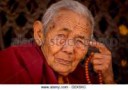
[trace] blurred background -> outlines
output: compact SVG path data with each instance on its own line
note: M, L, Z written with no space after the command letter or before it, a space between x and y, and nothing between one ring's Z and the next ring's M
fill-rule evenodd
M113 62L113 66L115 79L117 83L128 83L128 0L76 0L88 7L91 11L95 19L95 25L94 36L96 40L103 43L111 50L112 54ZM2 50L10 46L15 45L26 43L32 40L33 34L33 24L35 20L41 20L42 17L46 10L51 4L56 2L60 0L0 0L0 50Z

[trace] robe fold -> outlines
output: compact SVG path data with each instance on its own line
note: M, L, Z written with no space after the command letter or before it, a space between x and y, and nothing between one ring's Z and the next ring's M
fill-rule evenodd
M6 49L2 51L0 51L0 84L56 84L58 83L56 74L50 67L47 63L43 54L41 51L40 47L39 47L34 43L28 43L30 44L26 44L17 46L13 46ZM68 75L69 81L72 84L86 84L87 82L85 78L85 75L84 68L80 65L79 64L75 71L71 73ZM97 80L96 82L97 77L93 77L92 79L93 83L97 83Z

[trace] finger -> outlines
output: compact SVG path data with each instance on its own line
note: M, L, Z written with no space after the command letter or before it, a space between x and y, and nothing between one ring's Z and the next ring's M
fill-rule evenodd
M95 41L91 41L90 40L89 45L98 49L99 49L100 52L106 54L111 54L109 50L107 49L105 45L99 42Z
M103 59L93 59L92 62L93 65L102 65L103 63Z
M94 65L93 68L94 71L98 73L100 70L102 73L103 67L103 65Z
M103 59L104 58L109 59L110 55L106 54L98 53L94 53L93 57L91 58L94 59Z
M103 58L103 55L100 53L94 53L93 58L94 59L99 59Z

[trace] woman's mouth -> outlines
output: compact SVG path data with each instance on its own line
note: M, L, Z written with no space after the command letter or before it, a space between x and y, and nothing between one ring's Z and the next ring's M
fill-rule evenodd
M72 64L72 61L67 60L59 58L56 58L55 61L56 62L60 64L68 66Z

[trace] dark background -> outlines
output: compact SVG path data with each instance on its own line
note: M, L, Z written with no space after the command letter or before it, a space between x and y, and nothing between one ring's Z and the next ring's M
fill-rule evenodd
M115 79L117 83L128 83L128 0L76 0L87 6L92 13L95 19L95 26L94 35L95 39L103 43L110 49L112 53L113 63L114 73ZM33 36L33 31L32 26L33 28L33 22L36 20L41 20L42 16L48 7L53 3L60 0L0 0L0 50L4 49L12 45L15 45L25 43L31 41Z

